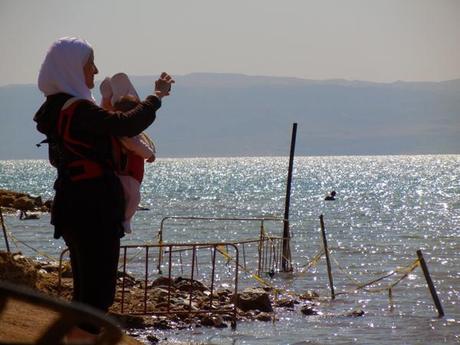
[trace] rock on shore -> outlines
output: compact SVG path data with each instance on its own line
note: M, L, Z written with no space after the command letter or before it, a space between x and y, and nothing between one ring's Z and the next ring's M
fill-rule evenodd
M41 196L34 196L24 193L17 192L3 189L0 189L0 206L10 210L34 211L43 212L49 212L50 210L52 201L50 200L43 202Z

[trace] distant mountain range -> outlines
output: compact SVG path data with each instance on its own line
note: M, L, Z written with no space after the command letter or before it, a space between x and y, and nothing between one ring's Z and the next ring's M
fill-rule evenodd
M298 122L296 155L351 155L460 153L460 79L441 82L408 82L378 83L358 81L334 80L321 81L290 78L225 74L196 73L177 77L172 95L165 100L154 124L147 131L156 141L159 157L245 156L288 155L292 123ZM0 159L46 158L46 147L38 148L34 145L44 138L36 131L32 117L44 99L34 85L10 85L0 87ZM133 82L142 97L150 93L156 76L131 76ZM97 99L99 92L97 86L94 92Z

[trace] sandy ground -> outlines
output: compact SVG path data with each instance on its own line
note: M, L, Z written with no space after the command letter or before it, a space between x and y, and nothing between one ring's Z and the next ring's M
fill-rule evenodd
M16 342L33 343L47 328L58 316L56 313L45 308L35 306L19 301L10 299L7 303L6 309L0 316L0 341L4 343L11 342ZM143 344L128 336L124 336L121 342L117 343L120 345L138 345Z

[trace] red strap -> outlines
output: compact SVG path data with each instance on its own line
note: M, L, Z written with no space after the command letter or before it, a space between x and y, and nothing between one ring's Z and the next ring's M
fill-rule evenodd
M81 141L75 139L70 135L70 131L73 115L74 117L75 110L78 105L80 101L76 100L69 106L65 109L61 110L58 123L58 134L62 137L67 148L68 149L75 154L83 158L84 158L82 154L73 148L72 145L79 145L85 148L91 148L91 145Z
M68 164L68 168L70 172L70 181L77 181L99 177L103 174L103 170L100 164L89 160L77 160Z
M100 163L88 159L84 154L85 150L91 149L93 146L87 143L72 138L70 131L72 121L76 108L81 100L73 99L73 103L66 108L61 110L58 122L58 134L63 140L65 148L80 158L68 164L66 168L68 169L71 181L78 181L98 177L103 174L103 169ZM81 152L82 148L84 152Z

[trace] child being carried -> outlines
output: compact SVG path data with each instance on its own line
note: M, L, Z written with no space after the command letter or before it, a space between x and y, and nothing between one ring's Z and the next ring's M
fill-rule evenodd
M144 161L154 162L156 153L154 143L145 132L133 137L121 137L113 138L112 143L114 147L114 159L116 166L116 170L124 190L125 202L125 219L123 224L125 233L132 233L131 220L135 213L140 202L140 188L144 174ZM125 73L117 73L112 78L106 77L100 85L101 96L102 95L101 107L111 110L126 112L136 107L140 102L139 97L128 77Z

